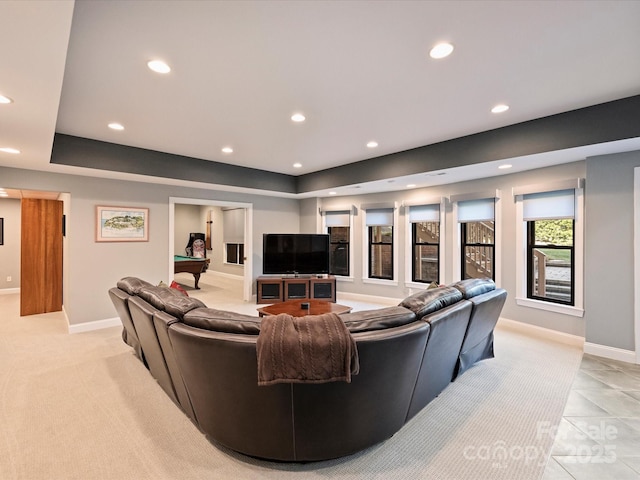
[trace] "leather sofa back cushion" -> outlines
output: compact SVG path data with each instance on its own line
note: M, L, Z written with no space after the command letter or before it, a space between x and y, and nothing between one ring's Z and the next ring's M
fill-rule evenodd
M417 318L420 319L424 316L460 301L463 297L462 293L457 289L450 286L444 286L420 291L404 299L399 305L414 312Z
M136 277L125 277L117 282L117 287L130 295L137 295L141 288L153 286L149 283Z
M141 288L138 293L138 296L149 303L156 309L165 311L165 302L171 298L182 294L172 289L166 287L149 285L151 286Z
M185 314L195 309L207 307L202 301L195 298L186 296L180 294L168 299L165 303L165 312L181 320L182 320Z
M165 287L149 285L151 286L141 288L138 294L139 297L146 301L154 307L159 310L165 311L179 319L182 319L184 314L194 309L207 306L201 301L192 297L187 297L183 295L177 290Z
M453 287L459 290L465 299L469 299L478 295L486 293L495 290L496 286L494 282L489 278L476 278L472 279L468 279L457 282L451 285Z
M204 307L192 310L185 314L183 320L184 324L194 327L218 332L242 334L257 335L260 333L260 318L228 311L219 310Z
M379 330L405 325L416 321L416 315L412 311L400 306L390 307L345 314L340 315L348 330L352 333Z

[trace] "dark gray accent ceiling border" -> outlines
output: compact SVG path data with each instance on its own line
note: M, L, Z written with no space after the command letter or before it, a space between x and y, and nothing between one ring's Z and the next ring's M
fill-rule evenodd
M293 176L256 169L144 149L56 133L52 151L51 163L158 177L213 184L224 185L296 194L296 182Z
M298 193L313 191L463 166L577 147L640 137L640 95L566 112L408 150L382 156L308 174L298 177Z
M640 95L621 99L433 144L299 176L294 176L121 145L56 133L50 163L197 182L287 193L303 193L343 186L529 155L640 137Z

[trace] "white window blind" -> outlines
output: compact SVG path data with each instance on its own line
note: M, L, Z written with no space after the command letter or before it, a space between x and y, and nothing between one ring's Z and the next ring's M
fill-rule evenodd
M489 221L495 219L495 198L484 198L482 199L477 199L458 202L458 222L462 223L478 221Z
M326 211L325 214L325 225L328 227L346 227L350 226L350 211Z
M523 220L530 221L540 219L559 219L574 218L575 214L575 189L535 193L523 195Z
M430 205L418 205L409 207L409 223L428 222L439 222L440 218L440 208L438 204L434 204Z
M394 222L393 221L393 208L382 208L380 209L370 209L366 210L366 226L392 226Z
M222 214L223 216L223 243L244 243L244 209L233 209L231 210L223 210Z

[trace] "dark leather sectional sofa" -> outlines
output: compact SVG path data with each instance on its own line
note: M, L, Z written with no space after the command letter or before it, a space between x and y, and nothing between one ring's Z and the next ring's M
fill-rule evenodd
M135 277L125 277L108 292L123 323L123 337L167 394L212 441L247 455L278 461L318 461L352 454L389 438L461 374L479 360L493 357L493 331L506 298L506 292L487 279L470 279L448 286L421 291L405 299L397 306L340 315L357 344L360 370L349 383L298 384L294 383L258 386L256 344L260 328L260 318L208 308L200 301L165 287L157 287Z

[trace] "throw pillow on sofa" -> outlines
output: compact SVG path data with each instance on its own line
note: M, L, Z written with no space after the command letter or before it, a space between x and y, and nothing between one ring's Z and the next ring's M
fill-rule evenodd
M170 288L175 289L183 294L183 295L188 296L189 296L186 290L179 285L176 281L172 281L171 285L170 283Z
M467 299L495 290L496 286L494 282L489 278L473 278L459 281L451 285L453 287L460 291L465 299Z
M426 315L458 302L464 297L458 289L448 286L443 286L438 288L428 289L420 291L404 299L399 305L413 311L416 315L417 319L420 319Z

